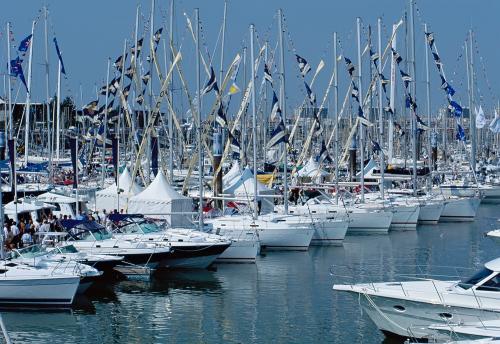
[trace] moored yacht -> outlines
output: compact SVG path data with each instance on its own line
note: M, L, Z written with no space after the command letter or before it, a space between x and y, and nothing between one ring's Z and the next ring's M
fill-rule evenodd
M167 228L161 227L154 222L146 219L142 216L138 215L132 215L112 214L108 217L112 224L111 229L115 238L123 240L141 241L151 243L158 243L161 245L168 245L171 249L171 253L167 259L163 261L162 267L175 268L195 269L199 268L204 269L211 265L232 243L229 239L219 235L206 233L190 229L174 228Z
M500 257L485 264L484 268L470 278L463 281L445 281L430 279L402 282L371 283L348 285L333 285L334 290L350 292L358 295L362 307L381 331L405 337L428 338L434 333L430 326L438 324L461 323L459 324L475 323L500 319Z

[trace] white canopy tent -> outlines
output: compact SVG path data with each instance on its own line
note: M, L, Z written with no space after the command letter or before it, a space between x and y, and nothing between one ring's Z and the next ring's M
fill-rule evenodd
M144 189L134 181L133 181L128 168L125 168L119 178L118 185L114 183L105 189L96 192L95 201L95 206L98 211L106 210L108 213L115 209L119 210L127 207L128 202L132 196L134 196L141 192ZM121 192L118 196L118 186Z
M174 189L168 182L163 172L160 170L155 178L147 188L137 195L130 197L128 209L128 213L144 214L150 217L165 219L169 222L172 227L184 227L192 225L190 219L191 215L182 213L191 213L193 210L193 203L191 198L183 196Z
M310 158L304 166L298 172L298 176L301 177L316 178L320 178L320 179L329 175L328 172L324 171L325 170L320 169L319 163L311 156Z
M227 184L229 185L224 185L223 193L244 199L248 199L249 202L253 201L254 193L254 189L255 183L253 171L247 166L241 173L239 177L235 177ZM275 194L273 190L269 188L261 182L257 181L257 194L262 196L273 195ZM268 211L272 211L273 207L274 207L272 199L267 199L267 202L262 202L261 210L262 214ZM262 197L258 197L258 199L262 199Z

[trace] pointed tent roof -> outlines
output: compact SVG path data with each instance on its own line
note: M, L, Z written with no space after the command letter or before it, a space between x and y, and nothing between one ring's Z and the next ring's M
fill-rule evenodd
M253 195L254 191L254 175L252 171L249 167L246 167L241 174L239 178L234 178L231 183L224 188L224 194L234 194ZM271 190L257 180L257 193L265 192L269 192Z
M119 187L123 190L122 194L131 196L139 194L143 189L142 187L138 185L135 181L133 181L129 170L127 166L123 171L119 178ZM117 194L117 187L116 183L114 183L107 188L97 192L98 195L112 194L115 195Z
M183 196L172 187L168 182L162 170L160 169L154 180L150 184L149 186L140 193L136 195L131 198L132 201L150 200L161 201L169 201L177 199L188 199L188 197Z
M223 185L227 185L231 184L234 179L240 177L242 172L238 161L235 160L232 166L228 172L222 177Z
M318 162L311 156L307 163L304 165L302 169L298 171L298 175L301 177L310 177L325 176L329 174L325 171L320 169Z

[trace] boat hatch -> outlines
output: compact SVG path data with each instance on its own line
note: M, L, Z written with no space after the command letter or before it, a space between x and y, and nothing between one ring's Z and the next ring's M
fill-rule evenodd
M400 312L404 312L406 311L405 307L404 307L400 305L396 305L393 307L396 311Z

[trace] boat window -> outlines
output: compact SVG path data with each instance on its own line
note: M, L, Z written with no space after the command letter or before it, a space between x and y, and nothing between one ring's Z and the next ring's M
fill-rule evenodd
M38 245L34 245L21 249L19 249L18 252L21 257L28 258L32 258L44 255L46 254L46 251L42 249L42 247Z
M470 278L466 280L459 283L458 286L464 289L469 289L487 277L492 274L492 271L486 268L484 268L478 272Z
M78 253L77 249L72 245L67 245L59 248L60 252L63 253Z
M99 241L109 239L113 238L112 237L112 235L106 232L101 231L97 231L93 233L95 238Z
M500 275L498 274L495 275L495 276L491 278L487 281L477 288L477 290L490 291L500 291Z
M157 224L150 222L144 222L139 225L145 234L158 232L161 231L161 230Z

